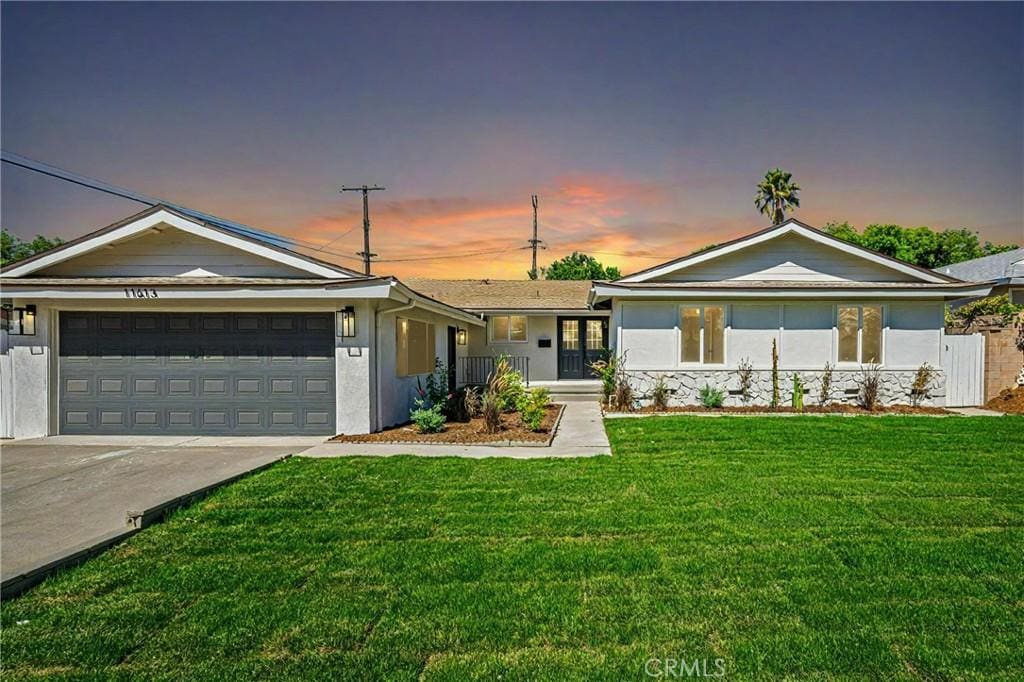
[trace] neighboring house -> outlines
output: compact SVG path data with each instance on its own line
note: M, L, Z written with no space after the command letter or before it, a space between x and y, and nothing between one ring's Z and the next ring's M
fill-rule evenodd
M49 251L7 266L0 276L6 324L0 358L0 436L27 437L55 434L209 434L242 435L364 433L407 420L417 381L433 370L435 356L453 361L467 347L457 345L458 329L484 329L480 317L421 295L393 278L368 276L282 248L283 238L197 214L159 205Z
M965 281L986 282L992 283L991 296L1009 294L1010 302L1019 305L1024 305L1024 247L1005 252L949 265L936 269L936 271Z
M484 383L495 356L506 355L531 384L589 379L592 374L588 364L601 358L609 347L609 310L591 307L589 301L592 281L524 280L447 280L407 278L409 286L426 295L455 307L485 316L488 331L469 335L467 356L459 360L459 383Z
M816 398L825 364L834 367L832 398L838 400L855 400L863 366L879 365L884 403L908 403L915 373L924 362L939 370L943 361L944 303L949 300L988 294L989 286L966 283L953 277L916 267L843 241L793 219L782 224L611 282L595 282L592 303L611 303L613 343L639 396L647 397L660 376L666 380L676 404L699 404L700 387L707 385L729 391L728 404L740 404L737 369L744 360L754 366L754 404L765 404L771 397L772 340L778 348L781 398L788 403L794 373L800 374L810 402ZM942 405L945 378L940 370L929 403Z
M369 276L290 250L288 239L179 207L157 206L50 250L7 266L0 276L5 328L0 333L0 437L31 437L52 434L165 434L240 435L366 433L406 421L419 385L439 362L456 369L448 383L483 383L496 356L507 354L532 384L549 383L569 393L591 391L589 364L610 349L620 355L640 397L645 400L658 377L665 377L677 403L695 403L704 383L736 391L738 364L747 359L756 369L755 401L765 403L770 388L771 340L779 345L781 394L788 399L791 374L798 371L813 393L826 363L835 366L835 399L852 399L864 364L880 364L885 402L907 402L914 373L924 363L941 367L944 301L987 294L990 287L923 270L839 240L794 220L612 282L432 280ZM932 401L942 405L944 377L939 375Z

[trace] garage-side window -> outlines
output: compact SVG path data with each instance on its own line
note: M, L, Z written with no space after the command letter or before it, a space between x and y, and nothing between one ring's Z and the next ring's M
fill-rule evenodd
M435 330L434 325L420 321L398 317L396 321L396 367L398 376L406 376L429 373L434 370L435 360Z

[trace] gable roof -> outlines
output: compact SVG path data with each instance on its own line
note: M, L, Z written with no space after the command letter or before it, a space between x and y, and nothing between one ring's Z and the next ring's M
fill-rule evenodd
M1024 247L1004 252L936 268L937 272L971 281L990 281L1011 278L1024 278Z
M733 253L785 235L796 234L818 243L864 259L910 276L920 281L935 283L960 281L954 277L919 267L845 241L795 219L791 218L784 222L715 246L711 248L657 265L616 280L617 284L630 284L643 282Z
M201 237L211 239L320 277L337 278L365 278L362 273L296 252L281 245L290 242L284 237L276 236L277 240L271 240L268 233L250 228L243 230L240 224L220 220L210 221L200 217L206 215L196 212L186 212L165 205L159 204L51 249L5 265L0 277L7 278L22 277L148 230L163 223Z
M592 281L533 280L452 279L405 278L405 282L411 288L425 295L461 309L480 311L514 310L521 311L587 310L589 293L592 285Z

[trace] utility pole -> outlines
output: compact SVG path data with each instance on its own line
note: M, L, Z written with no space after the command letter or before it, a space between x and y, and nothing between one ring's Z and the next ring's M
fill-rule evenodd
M362 192L363 202L363 217L364 247L363 251L356 254L362 257L364 262L364 271L366 275L371 275L371 258L379 254L370 252L370 225L368 196L370 191L384 191L386 188L377 185L371 186L364 184L360 186L343 186L340 192L353 191L357 191Z
M537 250L539 245L543 244L543 241L538 239L538 220L537 216L538 202L538 195L531 195L531 201L533 209L533 237L528 242L532 250L532 266L529 274L532 279L536 279L540 276L537 267Z

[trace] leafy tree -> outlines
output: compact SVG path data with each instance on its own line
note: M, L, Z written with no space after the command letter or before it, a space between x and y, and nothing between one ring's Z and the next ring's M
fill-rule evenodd
M0 265L5 265L12 262L20 260L63 244L63 240L59 238L51 239L38 235L31 241L26 242L3 228L0 232Z
M893 224L870 224L860 233L847 222L829 222L824 229L827 233L844 240L921 267L932 269L1017 248L1017 245L998 245L990 242L980 243L977 233L964 228L935 231L928 227L908 228Z
M757 192L754 199L755 205L759 212L770 217L774 225L784 223L786 211L799 207L799 185L792 181L792 174L781 169L775 168L767 172L762 180L757 186Z
M621 277L621 273L618 267L612 266L606 266L593 257L579 252L573 252L572 254L553 262L547 267L541 270L546 280L604 280L617 279Z

